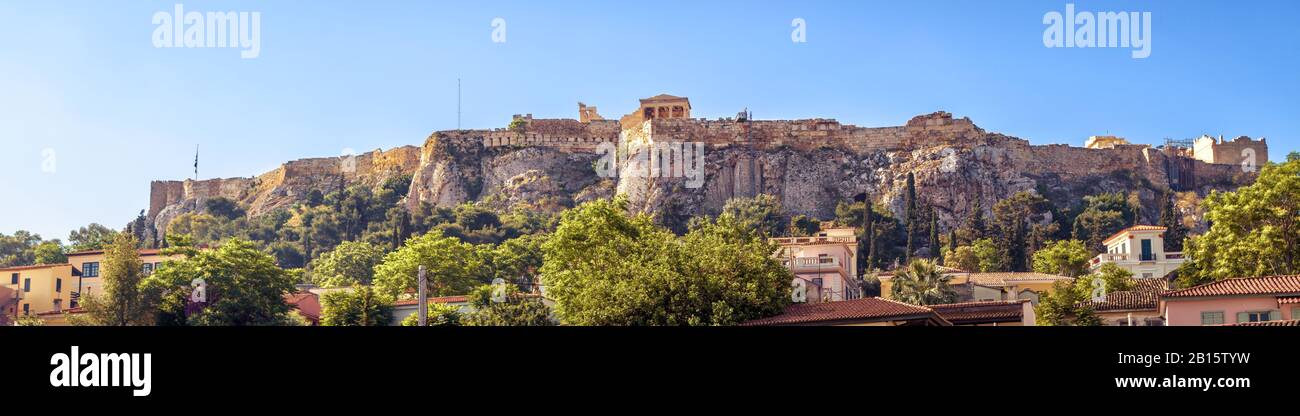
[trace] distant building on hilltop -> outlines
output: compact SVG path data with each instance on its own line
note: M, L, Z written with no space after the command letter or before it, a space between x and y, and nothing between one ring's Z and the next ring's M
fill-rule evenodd
M1223 140L1222 135L1217 139L1206 134L1194 141L1193 148L1194 158L1212 164L1225 164L1232 165L1249 163L1253 166L1263 166L1268 160L1268 150L1265 137L1256 141L1246 136L1240 136L1229 142Z
M1085 148L1094 149L1111 149L1117 146L1131 144L1127 140L1121 137L1106 135L1108 136L1090 136L1085 143Z

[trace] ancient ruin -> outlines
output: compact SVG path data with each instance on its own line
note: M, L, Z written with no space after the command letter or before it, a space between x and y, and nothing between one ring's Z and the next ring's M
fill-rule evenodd
M1213 189L1228 189L1254 180L1239 167L1242 152L1253 151L1260 164L1267 160L1265 141L1242 138L1229 142L1200 139L1191 151L1131 144L1118 137L1094 138L1085 148L1065 145L1033 145L1022 139L984 131L969 120L942 111L914 117L898 127L858 127L829 119L757 120L748 117L710 119L692 118L689 98L661 95L641 100L636 110L616 121L603 119L594 107L579 103L577 119L543 119L517 115L509 128L441 131L431 134L420 148L410 146L358 155L349 165L344 157L297 160L258 177L154 182L148 216L161 231L174 216L201 208L203 199L220 196L240 202L253 217L289 207L315 188L327 193L354 182L376 186L388 178L410 174L412 183L404 205L411 210L426 204L449 206L474 201L502 209L526 208L555 211L595 198L626 194L632 208L674 225L691 216L716 214L728 199L765 193L779 197L789 212L830 219L836 204L862 194L899 211L904 177L913 172L925 203L934 207L943 226L955 226L978 198L987 211L997 200L1021 191L1033 191L1058 200L1076 201L1085 194L1133 190L1149 205L1164 191L1192 192L1201 196ZM600 178L593 169L601 144L614 144L621 149L659 142L704 142L706 184L699 189L685 189L680 178Z

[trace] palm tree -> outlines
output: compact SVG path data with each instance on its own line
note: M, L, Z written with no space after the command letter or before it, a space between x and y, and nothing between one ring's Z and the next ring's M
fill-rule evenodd
M919 305L947 304L956 301L958 294L949 284L951 277L943 274L932 260L925 259L916 259L910 263L906 269L896 275L891 289L893 300Z

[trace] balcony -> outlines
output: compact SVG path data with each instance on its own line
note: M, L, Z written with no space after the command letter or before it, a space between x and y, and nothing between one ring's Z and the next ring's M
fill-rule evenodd
M781 245L803 245L826 244L856 244L857 238L851 237L786 237L772 238L771 241Z
M797 257L792 259L787 259L783 262L793 273L824 272L844 272L842 263L836 257Z

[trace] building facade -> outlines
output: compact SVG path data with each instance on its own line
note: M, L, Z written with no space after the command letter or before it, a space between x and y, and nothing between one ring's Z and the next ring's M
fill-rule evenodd
M1223 325L1281 321L1300 320L1300 275L1278 276L1228 279L1165 293L1161 299L1161 306L1167 325L1175 326Z
M1093 258L1089 265L1091 271L1095 271L1107 263L1113 263L1124 269L1133 273L1135 278L1163 278L1186 262L1181 252L1165 252L1163 239L1166 227L1143 225L1138 225L1120 231L1103 241L1108 251Z
M1263 166L1268 160L1268 149L1265 137L1257 141L1245 136L1240 136L1230 141L1225 141L1222 136L1216 138L1208 135L1204 135L1193 142L1193 156L1198 160L1213 164Z
M862 295L862 287L856 266L858 262L858 245L854 227L838 227L828 223L823 223L823 227L815 236L774 238L771 240L781 246L776 255L795 276L792 285L795 289L802 292L802 296L796 295L797 299L810 303L859 299Z
M58 312L71 307L72 292L74 287L73 270L71 264L56 264L15 267L0 269L0 282L7 290L2 292L9 293L9 300L0 301L0 305L5 305L5 315L14 318L22 316L30 316L46 312Z
M76 307L76 302L82 296L97 295L103 292L102 266L104 262L105 254L104 250L93 250L68 254L68 263L73 267L73 274L77 279L70 295L72 307ZM139 254L142 265L142 271L145 276L150 275L153 271L165 266L165 262L184 259L182 256L164 256L159 249L141 249Z

